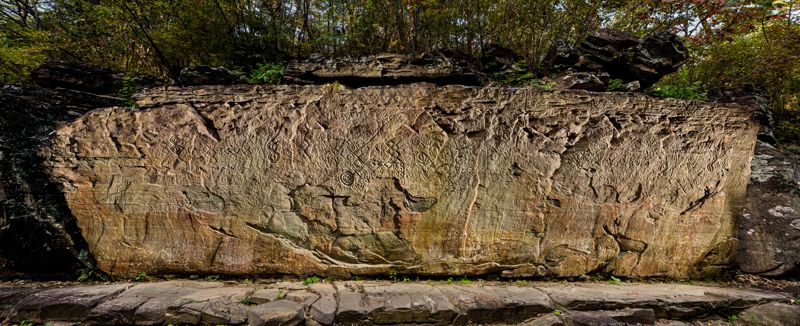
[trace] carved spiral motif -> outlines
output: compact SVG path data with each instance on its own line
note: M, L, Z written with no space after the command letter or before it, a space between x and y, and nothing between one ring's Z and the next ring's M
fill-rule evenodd
M339 178L341 183L347 186L352 186L355 182L355 175L350 171L346 171L341 174Z

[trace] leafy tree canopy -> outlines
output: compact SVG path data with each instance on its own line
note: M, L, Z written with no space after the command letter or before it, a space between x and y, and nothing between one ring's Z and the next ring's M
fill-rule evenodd
M653 87L666 93L700 99L704 90L748 83L764 88L771 96L772 105L782 124L781 137L788 142L800 138L799 98L800 90L800 1L792 0L358 0L0 0L0 83L25 82L30 71L48 58L91 63L127 72L175 77L181 67L196 65L222 65L249 73L291 57L304 57L316 53L329 56L371 54L390 51L419 53L446 50L479 56L491 43L507 47L522 54L529 68L535 70L557 39L577 44L589 33L603 27L610 27L641 36L653 31L667 29L677 32L691 50L692 57L684 69Z

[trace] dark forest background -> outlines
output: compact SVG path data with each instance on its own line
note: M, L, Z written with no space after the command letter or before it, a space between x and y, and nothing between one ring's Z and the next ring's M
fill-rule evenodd
M784 143L800 143L800 1L667 0L663 1L643 0L441 0L111 0L0 0L0 83L26 83L31 70L48 59L85 62L133 74L148 74L161 77L175 76L182 67L198 65L222 65L248 75L277 67L290 58L301 58L319 54L324 56L365 55L384 52L429 53L443 50L460 52L478 57L491 45L500 45L514 50L524 57L524 65L533 72L541 68L542 60L559 39L575 45L593 31L608 27L639 36L658 30L671 30L679 34L691 52L691 58L680 71L664 79L650 89L661 95L702 100L709 91L748 83L766 91L777 122L776 129L779 140Z

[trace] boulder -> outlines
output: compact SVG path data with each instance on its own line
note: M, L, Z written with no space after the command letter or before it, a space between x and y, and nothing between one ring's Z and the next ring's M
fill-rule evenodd
M574 46L563 40L556 40L543 60L542 65L550 71L557 72L571 67L579 61L580 57L580 53Z
M328 86L250 86L164 89L143 94L138 102L141 109L112 108L94 111L60 127L42 152L52 179L62 185L64 197L101 270L119 276L173 272L243 274L277 273L331 276L397 274L438 275L473 275L514 271L560 276L576 276L602 270L621 276L703 277L729 267L736 250L735 213L744 199L757 127L751 120L752 110L743 106L660 99L633 93L546 92L528 88L481 88L419 84L396 87L332 88Z
M122 81L123 75L113 70L81 63L73 63L61 61L48 61L32 71L30 75L31 80L40 86L47 88L62 88L83 91L98 94L109 94L116 93L122 86Z
M518 67L517 63L524 59L512 50L497 44L490 44L484 48L481 58L481 66L483 71L491 73L492 72L496 72L504 70L516 70L521 69L526 70L526 67Z
M587 37L579 46L580 59L574 68L586 71L599 71L608 73L612 79L620 79L626 82L639 81L642 89L646 89L657 82L663 76L676 71L688 57L688 51L675 33L665 31L653 33L642 39L611 29L603 29Z
M774 326L797 325L800 321L800 305L777 302L773 302L765 304L759 305L748 308L738 315L738 320L745 324L751 325Z
M596 73L586 72L575 72L564 75L557 80L557 87L563 89L576 89L592 91L605 91L607 87L601 78Z
M373 56L359 57L317 58L290 61L287 65L284 74L285 82L291 84L319 84L336 83L353 87L405 84L419 82L428 82L442 85L451 84L474 85L480 84L480 76L469 61L458 55L415 55L393 54L381 54Z
M752 171L747 192L746 204L739 220L739 242L738 261L740 269L745 272L767 276L796 276L800 271L800 159L797 155L782 151L764 142L759 141L755 149L755 154L751 165Z

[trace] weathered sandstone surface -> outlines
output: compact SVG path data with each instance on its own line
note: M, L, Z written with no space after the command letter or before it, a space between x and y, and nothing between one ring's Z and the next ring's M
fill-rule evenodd
M143 284L117 284L55 288L28 286L0 286L0 321L9 324L23 322L98 325L162 325L169 324L192 325L416 325L464 325L487 324L552 325L690 325L718 324L729 316L740 314L746 322L756 321L760 325L792 325L800 315L800 306L789 304L791 298L779 293L745 289L679 284L621 284L617 285L593 283L571 284L539 283L520 285L494 282L465 284L426 283L350 282L317 283L308 285L297 282L282 282L266 284L224 284L220 282L169 281Z
M43 153L52 177L63 185L64 196L100 268L113 275L174 272L243 274L274 273L334 275L401 273L448 275L496 273L511 277L539 275L573 276L599 271L625 276L696 277L713 273L729 265L737 250L735 215L743 202L757 130L750 109L731 104L709 104L656 98L630 93L546 92L529 89L420 85L347 89L330 86L242 86L164 89L141 95L138 109L111 108L95 111L59 128Z

